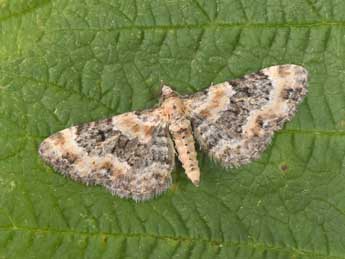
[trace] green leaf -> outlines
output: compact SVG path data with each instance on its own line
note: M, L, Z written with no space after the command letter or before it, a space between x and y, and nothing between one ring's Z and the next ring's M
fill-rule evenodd
M336 0L251 1L247 0L162 0L158 1L138 0L81 1L53 0L1 0L0 6L0 258L215 258L345 258L345 36L345 2ZM50 134L75 124L103 118L128 111L150 107L158 101L161 79L173 86L181 93L191 93L217 82L235 78L267 66L286 63L303 64L310 72L309 93L294 119L276 135L271 145L260 160L238 169L226 170L212 163L205 154L199 153L202 176L201 186L197 189L189 182L180 166L174 174L174 183L171 189L160 197L144 204L115 197L101 187L86 187L63 177L42 162L37 153L38 144Z

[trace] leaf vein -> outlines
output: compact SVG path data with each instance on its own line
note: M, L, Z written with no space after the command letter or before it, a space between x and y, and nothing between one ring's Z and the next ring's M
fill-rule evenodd
M281 252L296 253L301 255L318 256L322 256L328 259L344 259L344 256L326 255L312 251L304 249L297 249L293 247L286 247L275 245L270 245L260 242L236 242L228 240L229 241L210 240L199 238L176 236L158 235L147 233L137 233L133 232L129 233L103 232L91 232L71 230L65 230L41 228L37 228L22 226L17 226L17 228L9 227L0 227L0 231L9 232L7 231L20 232L28 232L34 234L49 234L72 235L86 236L88 237L101 235L106 236L117 238L148 238L171 242L182 242L186 244L197 243L203 243L210 246L218 248L221 247L227 247L256 249Z
M99 27L77 28L76 27L55 29L47 32L48 33L52 33L70 31L93 31L97 32L101 31L105 32L120 31L147 30L169 31L172 30L183 30L187 29L191 30L196 29L217 29L221 28L226 29L236 28L249 29L282 28L318 28L334 26L339 27L345 27L345 21L322 21L318 22L297 22L275 23L223 23L219 22L213 23L191 24L184 24L148 25L136 25L113 27Z

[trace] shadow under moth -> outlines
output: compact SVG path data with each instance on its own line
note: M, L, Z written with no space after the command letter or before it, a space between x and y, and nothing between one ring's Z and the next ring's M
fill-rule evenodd
M168 189L172 182L171 172L175 169L175 153L181 162L186 174L196 187L200 183L200 171L196 157L195 142L214 159L226 167L237 167L257 159L269 144L275 131L281 129L286 121L290 120L296 112L297 106L303 99L307 92L307 71L299 65L286 64L268 67L240 78L213 85L200 92L183 96L174 91L168 85L163 85L159 104L156 108L125 113L106 119L67 128L50 136L40 144L39 153L43 160L64 175L88 185L102 185L115 195L140 201L151 199Z

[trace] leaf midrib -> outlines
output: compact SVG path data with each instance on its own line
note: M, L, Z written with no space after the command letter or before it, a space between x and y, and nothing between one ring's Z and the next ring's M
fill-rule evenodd
M293 254L312 256L316 256L325 258L330 259L345 259L345 257L338 256L332 255L326 255L303 249L297 249L292 247L288 247L277 246L276 244L270 245L260 242L255 241L251 242L238 242L230 241L212 240L179 236L155 235L154 234L134 232L130 233L114 232L94 232L80 231L69 229L62 230L49 228L37 228L22 226L2 226L0 229L1 232L9 231L18 232L28 232L36 235L41 234L52 234L71 235L75 235L91 237L93 236L110 237L116 238L120 237L129 238L148 238L166 241L181 242L190 244L191 242L198 243L204 243L211 247L215 247L221 249L224 247L233 247L251 249L267 250L271 251L275 251Z
M296 23L292 22L278 23L230 23L214 22L198 24L187 24L165 25L138 25L134 24L129 26L109 27L108 28L98 27L76 28L65 28L53 30L46 31L47 34L52 33L71 31L91 31L97 32L102 31L106 32L115 31L120 31L143 30L141 31L150 30L157 30L166 31L173 30L196 29L209 29L230 28L247 29L270 28L293 28L291 27L300 28L317 28L334 26L335 27L345 27L345 21L318 21L314 22L302 22Z
M0 16L0 22L5 21L12 18L20 17L33 12L44 7L45 6L51 4L51 0L43 0L39 5L35 5L35 6L24 9L20 12L12 12L8 15Z
M344 27L345 25L345 21L338 20L334 21L329 20L325 21L296 22L268 23L230 23L213 21L208 18L209 22L205 23L194 24L156 25L141 25L133 24L129 26L124 26L104 28L71 28L52 30L46 33L51 33L63 31L106 31L129 30L166 30L193 29L220 28L277 28L288 27L286 28L295 27L329 27L329 26ZM52 4L52 0L45 0L39 5L28 8L24 10L20 13L13 13L9 15L0 17L0 23L8 20L12 18L20 17ZM318 18L322 19L323 15Z

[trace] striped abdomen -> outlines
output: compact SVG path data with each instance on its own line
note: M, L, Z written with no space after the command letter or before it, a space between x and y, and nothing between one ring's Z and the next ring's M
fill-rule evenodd
M169 129L175 143L175 147L178 153L178 157L182 164L188 177L193 183L194 185L198 186L200 179L200 171L196 155L194 139L192 133L191 125L190 121L185 118L181 118L170 124Z

